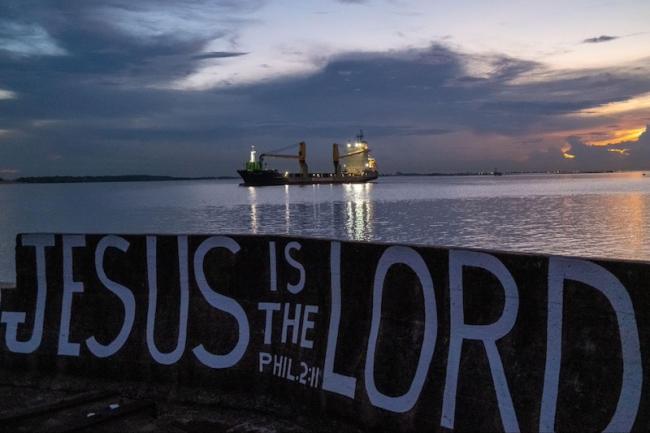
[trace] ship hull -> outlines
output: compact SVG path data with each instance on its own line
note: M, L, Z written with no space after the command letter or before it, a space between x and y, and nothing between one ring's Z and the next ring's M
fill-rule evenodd
M285 175L275 170L260 170L256 171L242 170L238 170L238 174L242 177L243 181L242 185L249 186L295 185L333 184L356 183L365 183L377 179L378 175L377 172L367 172L362 175L353 175L345 174L335 175L328 173L310 173L307 177L296 173Z

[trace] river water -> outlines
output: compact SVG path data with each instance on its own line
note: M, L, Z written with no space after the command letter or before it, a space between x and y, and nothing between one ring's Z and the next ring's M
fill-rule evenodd
M235 180L117 183L55 184L0 184L0 281L15 282L14 259L15 235L21 232L112 233L265 233L448 246L464 246L512 251L646 260L650 260L650 178L639 172L605 174L424 177L385 177L372 184L317 186L240 187Z

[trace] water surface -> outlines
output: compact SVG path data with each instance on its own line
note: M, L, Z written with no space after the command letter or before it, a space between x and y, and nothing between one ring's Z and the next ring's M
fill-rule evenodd
M649 232L650 228L650 177L635 173L563 175L535 175L444 177L385 177L372 184L269 187L239 187L237 181L199 181L65 184L0 184L0 281L15 281L14 254L15 235L20 232L137 233L268 233L301 235L331 238L487 248L513 251L650 260Z

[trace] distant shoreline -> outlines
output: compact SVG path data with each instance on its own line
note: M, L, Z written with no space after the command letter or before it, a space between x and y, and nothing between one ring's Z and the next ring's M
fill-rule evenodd
M515 175L538 174L601 174L623 172L629 172L644 171L642 170L604 170L582 171L564 171L558 170L556 171L521 171L491 172L465 172L443 173L436 172L426 173L420 173L398 172L387 174L380 174L381 177L403 176L404 177L424 177L447 176L486 176Z
M177 181L214 180L237 179L237 177L233 176L194 177L154 176L156 175L120 175L116 176L45 176L23 177L12 180L4 180L0 179L0 183L23 184L63 183L97 183L120 182L154 182Z
M12 180L0 179L0 184L36 184L69 183L98 183L121 182L158 182L181 181L214 180L235 180L240 178L237 176L217 176L195 177L182 177L150 175L119 175L115 176L40 176L22 177ZM381 173L379 177L440 177L463 176L494 176L495 172L465 172L443 173L433 172L429 173L407 172L397 172L393 173ZM498 175L556 174L566 175L567 174L598 174L632 172L641 170L597 170L593 171L524 171L498 172Z

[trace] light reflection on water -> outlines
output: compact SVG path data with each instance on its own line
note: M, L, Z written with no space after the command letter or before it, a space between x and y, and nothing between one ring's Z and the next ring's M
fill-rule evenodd
M106 184L0 185L0 281L14 281L13 258L14 239L17 232L219 233L290 234L330 238L486 248L530 252L650 260L649 221L650 180L639 173L590 175L539 175L491 177L434 177L420 178L388 177L371 184L269 187L239 187L236 181L210 181Z
M375 184L348 184L343 186L344 190L349 198L346 204L346 220L345 225L348 239L361 240L369 240L373 239L373 225L374 221L373 214L373 205L370 198L370 192Z

